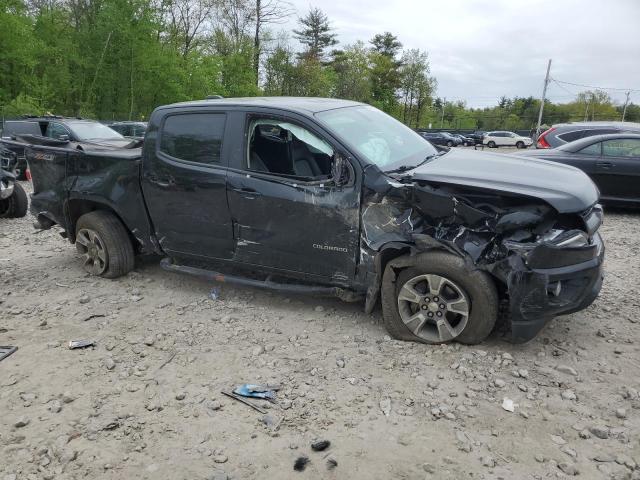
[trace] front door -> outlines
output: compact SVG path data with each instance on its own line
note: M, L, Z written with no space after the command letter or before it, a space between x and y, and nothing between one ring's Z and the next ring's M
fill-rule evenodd
M227 159L225 145L227 114L219 111L174 111L159 113L162 117L152 122L143 150L143 191L151 219L161 248L171 256L203 258L229 258L233 251L233 236L226 194Z
M353 277L358 254L360 189L354 168L350 171L351 178L346 185L336 186L332 178L331 169L334 155L346 155L313 124L300 118L248 114L245 121L245 148L238 160L239 164L230 170L228 178L228 198L234 229L234 260L285 271L304 273L328 280L343 281Z

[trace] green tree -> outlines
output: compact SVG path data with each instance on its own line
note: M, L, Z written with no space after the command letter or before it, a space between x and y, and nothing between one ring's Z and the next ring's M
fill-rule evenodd
M307 15L298 19L299 29L293 30L294 38L298 40L306 47L305 51L301 53L300 58L309 59L318 62L325 60L326 49L337 44L337 35L333 33L327 15L318 8L310 8Z
M335 53L332 66L335 73L335 89L334 93L336 97L365 102L371 101L371 80L370 53L363 42L358 42L353 45L348 46L342 51Z

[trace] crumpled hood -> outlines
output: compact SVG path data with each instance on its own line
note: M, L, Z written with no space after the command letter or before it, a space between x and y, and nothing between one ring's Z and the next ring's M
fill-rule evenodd
M498 154L464 150L451 150L450 152L426 163L409 172L413 179L439 183L480 188L501 192L518 194L538 198L548 203L560 213L580 212L586 210L598 201L599 193L595 185L585 173L574 167L547 161L510 155Z

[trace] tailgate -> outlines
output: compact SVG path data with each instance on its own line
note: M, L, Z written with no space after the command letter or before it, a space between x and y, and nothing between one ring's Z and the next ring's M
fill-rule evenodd
M33 191L31 198L31 213L39 220L48 219L52 222L65 226L63 208L71 186L68 184L67 167L71 157L79 154L74 150L52 147L30 145L25 148L25 155L32 175ZM45 227L46 222L40 222Z

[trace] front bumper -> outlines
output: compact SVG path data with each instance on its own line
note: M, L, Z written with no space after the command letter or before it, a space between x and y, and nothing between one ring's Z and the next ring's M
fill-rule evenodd
M551 318L581 310L589 306L599 294L603 280L604 245L599 234L595 233L593 237L593 245L591 258L567 266L565 261L561 266L553 268L530 268L521 263L520 268L514 268L506 279L509 298L509 314L511 322L511 341L518 343L525 342L533 338Z

